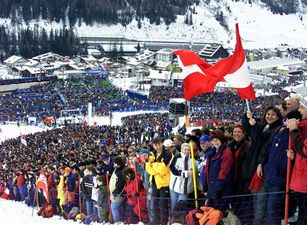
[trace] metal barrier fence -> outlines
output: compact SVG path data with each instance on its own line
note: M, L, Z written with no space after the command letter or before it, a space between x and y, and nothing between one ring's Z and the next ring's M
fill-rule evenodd
M87 217L92 216L92 219L102 222L108 220L112 220L112 216L121 214L120 218L124 223L151 222L154 224L157 218L161 218L159 223L165 224L179 223L185 224L184 216L191 210L195 208L195 198L187 198L183 201L178 201L172 209L172 198L168 197L155 197L149 198L148 193L146 196L142 195L135 197L134 205L131 205L131 197L129 193L122 194L124 200L121 204L117 202L115 208L110 200L109 195L102 206L96 206L96 202L87 198L78 192L66 193L65 199L66 203L60 214L66 217L75 206L77 209L78 213L84 213ZM204 194L197 199L199 206L208 206L222 211L226 216L229 209L241 222L241 224L262 224L279 225L283 222L285 206L285 192L267 192L263 193L256 193L243 195L225 196L219 199L206 199ZM297 220L297 224L306 224L307 218L306 214L307 206L307 198L305 193L290 192L289 222ZM36 207L37 205L41 206L44 201L42 193L38 193L38 201L35 200L35 187L32 183L32 186L28 186L26 198L23 192L26 190L19 190L15 185L10 191L9 199L17 201L25 201L29 206ZM59 207L59 201L57 198L57 190L51 189L49 193L51 204ZM161 208L162 201L167 202L167 207ZM147 215L142 217L138 212L139 208L143 209L141 213ZM66 195L70 194L73 198ZM140 207L135 207L139 204ZM70 204L68 199L71 200Z

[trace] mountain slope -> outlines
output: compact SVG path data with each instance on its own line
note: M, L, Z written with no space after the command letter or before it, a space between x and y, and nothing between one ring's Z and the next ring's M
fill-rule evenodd
M123 36L128 38L145 39L165 39L172 40L205 41L207 42L216 41L224 43L228 43L233 47L234 27L235 22L239 22L241 33L244 43L244 48L265 47L273 47L282 44L287 44L297 46L306 46L307 27L306 0L239 0L235 1L227 0L191 0L187 1L181 0L169 0L169 4L175 1L177 5L172 8L171 12L176 11L176 15L175 22L165 21L168 16L166 15L159 16L159 25L156 25L152 18L148 18L144 12L138 14L137 2L147 3L151 0L134 1L136 0L117 0L117 4L123 4L119 7L124 7L129 8L131 15L128 24L122 23L113 24L109 22L104 24L93 21L89 23L77 18L74 24L74 30L81 36ZM60 29L63 25L69 28L71 20L68 9L65 16L61 16L62 19L53 20L40 16L40 19L26 21L16 14L17 22L11 19L0 18L0 24L4 24L11 29L19 29L29 27L33 29L40 27L50 31L52 29ZM185 2L182 7L179 8L180 2ZM293 11L297 13L294 14L285 14ZM54 2L59 2L62 0L54 0ZM120 17L125 17L124 12ZM96 2L102 2L102 0L96 0ZM153 11L158 10L153 7ZM71 0L67 2L75 2Z
M286 43L290 45L301 46L307 46L306 40L307 32L307 14L292 14L286 15L274 14L261 2L250 4L242 2L224 1L211 1L209 6L202 0L199 5L195 7L195 14L192 14L193 25L188 25L184 23L186 16L182 15L177 16L176 22L169 25L163 24L158 25L151 24L145 19L142 23L141 29L138 29L138 24L136 20L132 21L129 25L125 26L119 25L103 25L87 26L84 24L77 28L80 36L97 36L101 35L112 36L122 36L140 39L160 39L198 41L217 41L225 43L229 42L233 46L235 22L239 23L242 37L244 42L244 46L249 48L260 47L271 47ZM222 26L220 22L216 20L216 13L222 11L226 26Z

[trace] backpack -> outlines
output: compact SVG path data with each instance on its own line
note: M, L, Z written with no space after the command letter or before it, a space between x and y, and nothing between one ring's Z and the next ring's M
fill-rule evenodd
M220 222L222 219L223 214L222 213L220 210L217 210L211 207L210 207L203 206L199 208L202 210L197 210L195 209L190 211L186 218L187 225L215 225L220 224Z
M211 207L202 206L201 209L202 210L205 212L201 213L196 213L196 217L199 219L199 223L201 224L208 225L215 225L219 224L222 219L223 215L221 211L213 208Z
M42 213L42 216L45 218L49 218L53 216L53 212L54 210L52 205L51 204L47 204L45 208Z
M196 213L202 212L202 211L197 209L193 209L192 211L191 209L185 217L185 219L186 225L199 225L199 222L197 218L196 217Z
M43 211L44 211L48 204L49 203L43 203L40 209L37 213L38 216L42 216Z
M192 201L186 201L180 200L175 206L172 214L171 215L170 220L170 224L177 223L185 224L185 217L189 212L191 210L194 208L195 208L195 204L194 200Z

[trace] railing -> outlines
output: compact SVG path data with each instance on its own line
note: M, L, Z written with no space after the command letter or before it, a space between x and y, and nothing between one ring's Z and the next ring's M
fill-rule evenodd
M242 195L224 196L219 199L207 199L204 194L200 194L197 200L199 206L206 206L213 207L220 210L224 213L229 209L241 222L241 224L281 224L283 220L284 212L285 191L278 192L269 192L249 194ZM154 222L157 216L162 220L166 225L167 221L180 223L184 224L184 217L190 210L195 209L195 198L187 197L184 201L177 201L173 209L171 207L172 198L168 197L164 198L154 196L149 201L148 194L134 197L138 199L135 204L142 204L145 199L146 205L141 205L147 209L143 213L148 213L148 220ZM30 188L13 186L9 187L10 193L8 199L18 201L24 201L30 206L35 207L38 203L40 207L46 201L41 193L38 195L38 199L35 198L35 186L32 184ZM306 196L302 198L303 193L290 192L290 204L289 213L290 221L296 220L300 220L301 224L305 224L304 221L307 221L307 213L303 210L307 208ZM91 204L96 205L96 202L85 197L80 191L75 192L65 192L64 196L69 194L75 197L68 203L67 200L65 206L61 208L66 211L65 216L73 207L77 207L79 212L87 214L91 213L96 214L98 221L98 210L86 209ZM122 222L136 223L140 220L134 209L135 205L129 205L126 200L132 197L129 193L121 195L124 197ZM59 207L59 199L56 198L57 194L57 190L53 188L48 191L51 198L51 204ZM113 214L110 204L109 194L107 199L108 203L103 205L112 216ZM163 201L169 206L162 210L159 204ZM3 193L6 188L1 188Z

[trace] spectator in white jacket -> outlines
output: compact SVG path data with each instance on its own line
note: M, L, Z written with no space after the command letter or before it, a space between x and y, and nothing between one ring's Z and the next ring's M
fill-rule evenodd
M181 146L181 150L180 154L176 155L173 159L170 166L171 175L170 179L170 183L169 188L170 186L171 206L171 211L173 211L177 203L181 200L185 200L187 199L189 194L190 194L194 191L193 186L192 165L192 161L190 157L190 147L188 143L183 143ZM197 164L198 164L196 160L194 160L195 164L195 169L199 168L198 167Z

